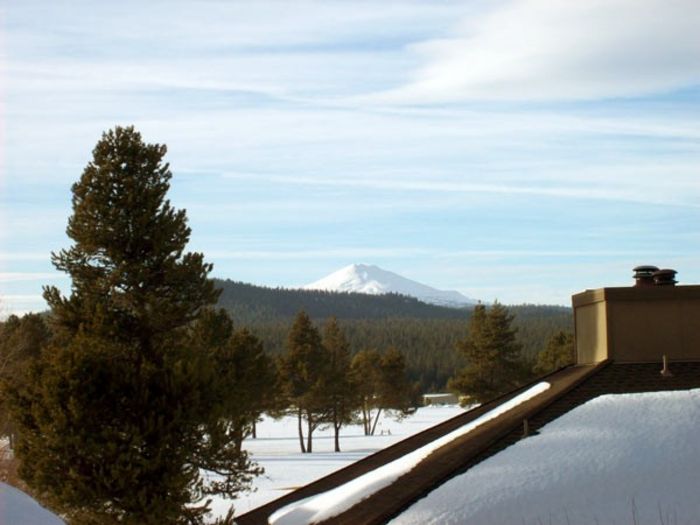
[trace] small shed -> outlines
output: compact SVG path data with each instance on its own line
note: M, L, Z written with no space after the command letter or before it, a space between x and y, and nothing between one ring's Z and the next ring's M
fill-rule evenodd
M452 393L436 393L432 394L423 394L423 406L434 405L454 405L459 403L458 396Z

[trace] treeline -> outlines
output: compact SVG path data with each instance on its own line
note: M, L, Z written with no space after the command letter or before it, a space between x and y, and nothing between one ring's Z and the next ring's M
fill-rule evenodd
M205 309L188 330L187 344L198 354L205 356L210 369L207 380L218 384L219 412L227 421L215 438L225 440L250 475L260 474L260 470L249 463L242 448L244 439L256 435L256 424L264 411L276 418L291 414L297 417L301 453L313 452L313 431L325 425L334 430L336 452L340 452L340 430L346 424L361 424L366 435L374 435L381 412L389 412L400 418L412 412L420 403L420 388L409 379L403 354L395 347L362 350L352 355L343 329L335 318L328 318L319 331L304 311L299 312L287 330L283 352L273 357L266 352L261 341L246 328L235 329L230 317L224 309ZM23 427L12 422L21 420L21 402L28 401L28 393L49 394L38 381L51 376L36 374L48 356L41 354L59 342L63 335L51 315L29 314L21 317L13 315L0 324L0 391L10 396L5 403L0 401L0 435L8 438L12 448ZM109 381L108 375L100 374L99 381ZM78 350L72 350L73 357L80 357ZM55 363L59 368L66 363Z
M313 449L313 432L321 426L330 426L334 431L335 452L340 452L339 432L342 426L353 423L361 423L366 435L374 435L379 415L384 411L392 411L400 417L411 412L418 405L419 391L417 385L411 384L407 377L404 356L393 346L382 352L375 350L362 350L351 357L350 348L342 329L335 318L329 318L320 330L315 327L306 313L301 311L296 317L288 333L285 352L279 355L276 362L278 388L275 402L268 410L273 416L292 413L297 417L300 448L302 453L310 453Z
M323 291L266 287L228 280L214 279L215 285L222 291L217 304L226 310L241 324L249 325L280 318L291 319L302 309L313 319L324 319L334 315L340 319L372 319L392 317L406 317L424 319L459 319L467 310L444 307L424 303L415 298L398 294L372 295L357 293L347 293Z
M320 328L321 321L333 316L342 321L343 329L352 353L365 349L399 348L405 357L407 372L411 381L418 383L422 392L444 391L448 380L464 364L464 359L454 350L456 343L467 335L467 327L473 308L449 308L424 303L414 298L396 294L376 295L263 287L234 281L214 279L216 286L222 291L217 304L228 311L237 326L244 326L261 339L267 351L277 355L283 352L289 325L299 311L304 310ZM573 320L570 307L522 304L508 307L514 318L514 323L524 358L533 361L554 334L573 331Z
M419 383L422 392L444 391L448 380L465 361L455 352L455 344L468 335L468 323L472 314L471 310L461 312L458 319L426 319L403 317L391 317L380 319L340 319L352 353L365 349L383 349L396 346L404 354L408 373L411 380ZM561 331L572 331L572 317L569 310L564 308L523 305L508 307L515 317L513 324L518 330L517 339L523 346L523 356L532 360L542 350L553 335ZM281 354L284 350L285 339L291 319L279 318L255 323L240 323L261 339L267 351L273 354ZM328 316L313 319L319 324ZM238 319L234 317L234 323L239 324Z

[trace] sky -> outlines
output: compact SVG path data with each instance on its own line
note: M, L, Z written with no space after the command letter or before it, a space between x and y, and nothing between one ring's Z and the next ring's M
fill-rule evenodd
M214 264L213 276L271 286L300 286L352 263L373 264L440 289L454 289L487 302L569 304L571 295L588 288L630 285L633 266L647 264L676 269L681 284L700 283L700 5L694 0L354 1L79 1L0 0L0 311L5 314L43 310L42 285L54 284L69 292L71 280L53 269L49 254L72 244L64 232L70 212L71 185L79 178L101 133L117 125L134 125L147 142L166 144L173 176L170 197L176 207L186 209L192 231L189 247Z

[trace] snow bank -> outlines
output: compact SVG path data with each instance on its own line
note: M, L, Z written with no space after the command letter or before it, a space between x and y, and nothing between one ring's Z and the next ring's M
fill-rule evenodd
M700 389L687 391L602 396L582 405L542 428L540 434L524 439L441 486L392 521L391 525L454 525L467 523L508 525L563 524L687 525L700 523L700 449L698 438L700 427Z
M7 525L64 525L64 521L55 515L39 505L40 504L23 492L0 481L0 524Z
M286 506L272 514L268 522L273 525L304 525L325 520L341 513L378 491L394 482L398 478L408 472L431 453L484 423L495 418L548 389L549 383L541 382L511 400L488 412L472 422L398 459L331 490Z

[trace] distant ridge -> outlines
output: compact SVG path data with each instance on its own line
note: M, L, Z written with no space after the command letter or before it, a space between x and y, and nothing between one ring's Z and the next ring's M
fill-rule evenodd
M373 295L380 295L392 293L413 297L423 302L436 305L454 307L463 307L477 303L476 299L471 299L456 291L448 291L436 289L426 285L406 278L393 272L382 269L375 265L351 264L315 282L305 285L302 289L361 293Z
M228 280L214 279L215 285L222 291L217 305L228 310L238 322L242 323L293 317L301 309L305 310L312 318L321 319L333 316L343 319L377 319L396 318L441 319L466 319L469 309L465 308L459 309L422 302L414 297L392 293L380 295L376 295L354 292L339 292L319 290L272 288Z

